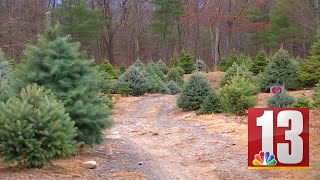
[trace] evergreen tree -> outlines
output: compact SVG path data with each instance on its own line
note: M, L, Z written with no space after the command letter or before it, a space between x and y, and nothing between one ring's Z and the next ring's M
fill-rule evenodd
M223 86L229 82L234 77L238 75L238 76L242 76L247 79L254 83L256 83L254 78L252 74L249 70L247 66L244 64L239 65L235 62L225 73L223 77L220 82L220 86Z
M137 68L139 69L137 70L144 71L145 69L145 64L139 59L137 59L132 66L133 66Z
M148 78L149 88L148 92L153 93L167 93L168 91L168 90L164 82L162 82L161 78L156 74L151 71L152 72L148 71L150 72L146 72L147 78Z
M77 134L74 126L75 122L71 121L69 116L65 111L63 103L57 100L50 90L46 90L42 87L35 85L29 86L21 91L20 96L11 98L5 103L0 103L0 154L4 159L7 162L12 165L17 165L29 167L41 167L48 163L55 158L62 157L73 154L75 152L76 144L75 138Z
M265 69L269 62L269 61L265 52L266 51L261 50L257 55L254 62L253 62L252 66L250 70L252 72L256 75L260 73L260 72L264 72Z
M307 108L312 109L313 107L310 102L306 97L307 96L303 95L299 97L294 103L289 106L292 108Z
M221 89L220 94L222 104L226 111L240 115L245 114L245 111L249 108L254 107L254 106L256 102L256 96L258 92L258 86L242 76L235 76Z
M198 71L202 71L202 72L206 71L207 67L206 63L204 61L200 59L199 58L196 62L196 70Z
M116 83L116 88L118 89L121 87L125 88L127 91L126 85L122 85L124 84L127 84L130 92L132 96L138 96L142 95L150 90L150 85L149 80L146 76L143 71L141 71L135 66L131 66L131 67L127 69L125 73L121 75Z
M5 62L4 56L1 51L1 48L0 51L0 101L4 101L8 99L9 83L9 76L10 66L8 62L6 60Z
M171 38L175 36L175 28L176 22L183 14L184 10L183 1L181 0L151 0L150 2L155 5L156 5L156 9L153 13L153 22L152 27L153 25L153 31L163 37L164 41L166 41L168 37Z
M24 87L29 84L36 83L49 89L51 89L56 96L63 101L67 112L78 128L78 140L83 141L88 144L93 144L103 142L103 129L111 127L113 121L109 119L110 111L106 104L105 99L101 97L99 86L100 77L97 70L92 61L87 60L84 55L79 52L80 44L72 42L66 37L59 37L59 25L52 27L46 27L45 35L40 38L36 46L29 46L25 52L25 61L14 71L13 76L12 87L14 92L17 93Z
M62 31L66 34L70 34L74 40L80 41L83 44L87 45L94 41L100 34L103 30L103 24L101 11L91 9L85 0L62 0L61 2L54 11L54 15L57 16L59 21L62 25Z
M180 86L184 83L183 77L177 68L174 67L170 69L167 76L166 75L166 80L167 82L171 81L171 80L175 82Z
M115 82L117 80L120 73L118 69L114 68L112 64L108 62L104 63L103 63L99 65L98 69L102 74L106 74L106 75L109 79L111 82Z
M193 74L195 75L191 75L191 76L188 80L183 86L181 92L178 97L177 100L177 106L184 109L185 110L194 110L199 109L201 104L204 102L205 98L209 95L212 90L211 86L208 80L201 74Z
M314 93L313 99L314 101L313 105L316 107L320 107L320 83L317 83L315 88Z
M295 101L293 97L291 96L290 96L286 91L279 95L280 94L276 94L274 95L268 100L267 104L268 102L268 107L271 108L286 108L291 106Z
M311 52L311 55L309 59L301 64L299 68L299 78L305 85L309 87L313 87L320 79L320 40L313 45L310 54Z
M272 59L272 60L266 68L263 74L263 75L261 83L261 88L266 91L268 91L270 86L276 85L277 81L280 84L284 84L287 90L288 89L289 90L298 89L300 85L299 84L298 78L297 67L289 56L288 52L282 49L279 49Z
M174 95L180 92L181 90L180 86L174 81L172 80L168 82L167 85L168 93L172 95Z
M221 103L219 98L215 92L213 90L205 99L203 103L203 105L202 103L198 112L197 110L197 115L206 114L218 113L222 113L224 110L224 109Z
M122 64L119 69L120 73L119 71L119 75L122 75L126 70L126 66Z
M191 74L196 68L193 62L193 58L191 54L188 52L183 50L180 54L179 61L179 66L184 70L186 74Z
M159 69L164 73L162 74L167 74L169 70L169 69L165 63L161 60L159 60L156 64Z

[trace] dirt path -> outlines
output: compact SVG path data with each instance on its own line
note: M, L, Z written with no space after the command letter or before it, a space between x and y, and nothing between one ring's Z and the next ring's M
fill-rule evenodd
M123 108L125 104L118 103L115 108L115 120L116 124L107 138L112 141L116 140L122 144L120 149L126 149L126 153L130 155L131 163L117 169L119 171L137 171L142 173L146 179L249 179L263 179L264 177L255 171L248 171L246 167L246 152L238 152L233 146L233 142L227 137L219 133L208 133L205 129L200 126L193 125L187 122L177 120L170 114L177 109L174 101L168 101L165 95L149 95L146 97L141 97L133 101L134 107L128 110ZM115 168L107 164L95 173L101 177L109 171Z

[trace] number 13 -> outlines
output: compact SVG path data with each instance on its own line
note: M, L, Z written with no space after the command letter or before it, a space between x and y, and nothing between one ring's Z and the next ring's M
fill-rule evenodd
M277 119L277 127L289 127L289 120L291 120L291 130L285 130L285 140L290 140L291 144L291 154L289 154L289 143L277 143L277 153L278 161L284 164L296 164L301 162L303 157L303 139L299 136L303 130L303 117L301 112L293 110L286 110L279 112ZM273 154L273 111L264 111L264 114L260 117L257 118L257 126L262 126L262 151L268 151Z

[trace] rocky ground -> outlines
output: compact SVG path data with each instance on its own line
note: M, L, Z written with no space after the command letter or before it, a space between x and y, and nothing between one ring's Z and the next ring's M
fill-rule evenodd
M106 132L106 143L96 147L85 147L74 157L58 160L54 164L40 170L19 170L8 168L0 163L0 179L123 179L155 179L159 180L174 179L192 180L213 179L320 179L320 110L312 110L310 119L311 167L308 171L279 171L247 170L247 117L224 114L220 114L196 116L194 112L185 112L176 107L176 96L157 94L138 97L125 97L114 96L115 102L114 113L115 127ZM81 163L90 160L96 160L99 166L92 170L81 168ZM257 107L264 107L269 94L261 93L258 97ZM309 98L313 95L311 90L289 92L295 96L305 93ZM214 86L218 87L216 79L211 77Z

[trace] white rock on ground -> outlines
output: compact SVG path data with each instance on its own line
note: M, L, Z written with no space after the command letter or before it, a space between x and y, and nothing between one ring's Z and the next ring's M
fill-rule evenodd
M89 169L94 169L98 166L97 165L96 161L88 161L83 163L82 162L81 167Z

